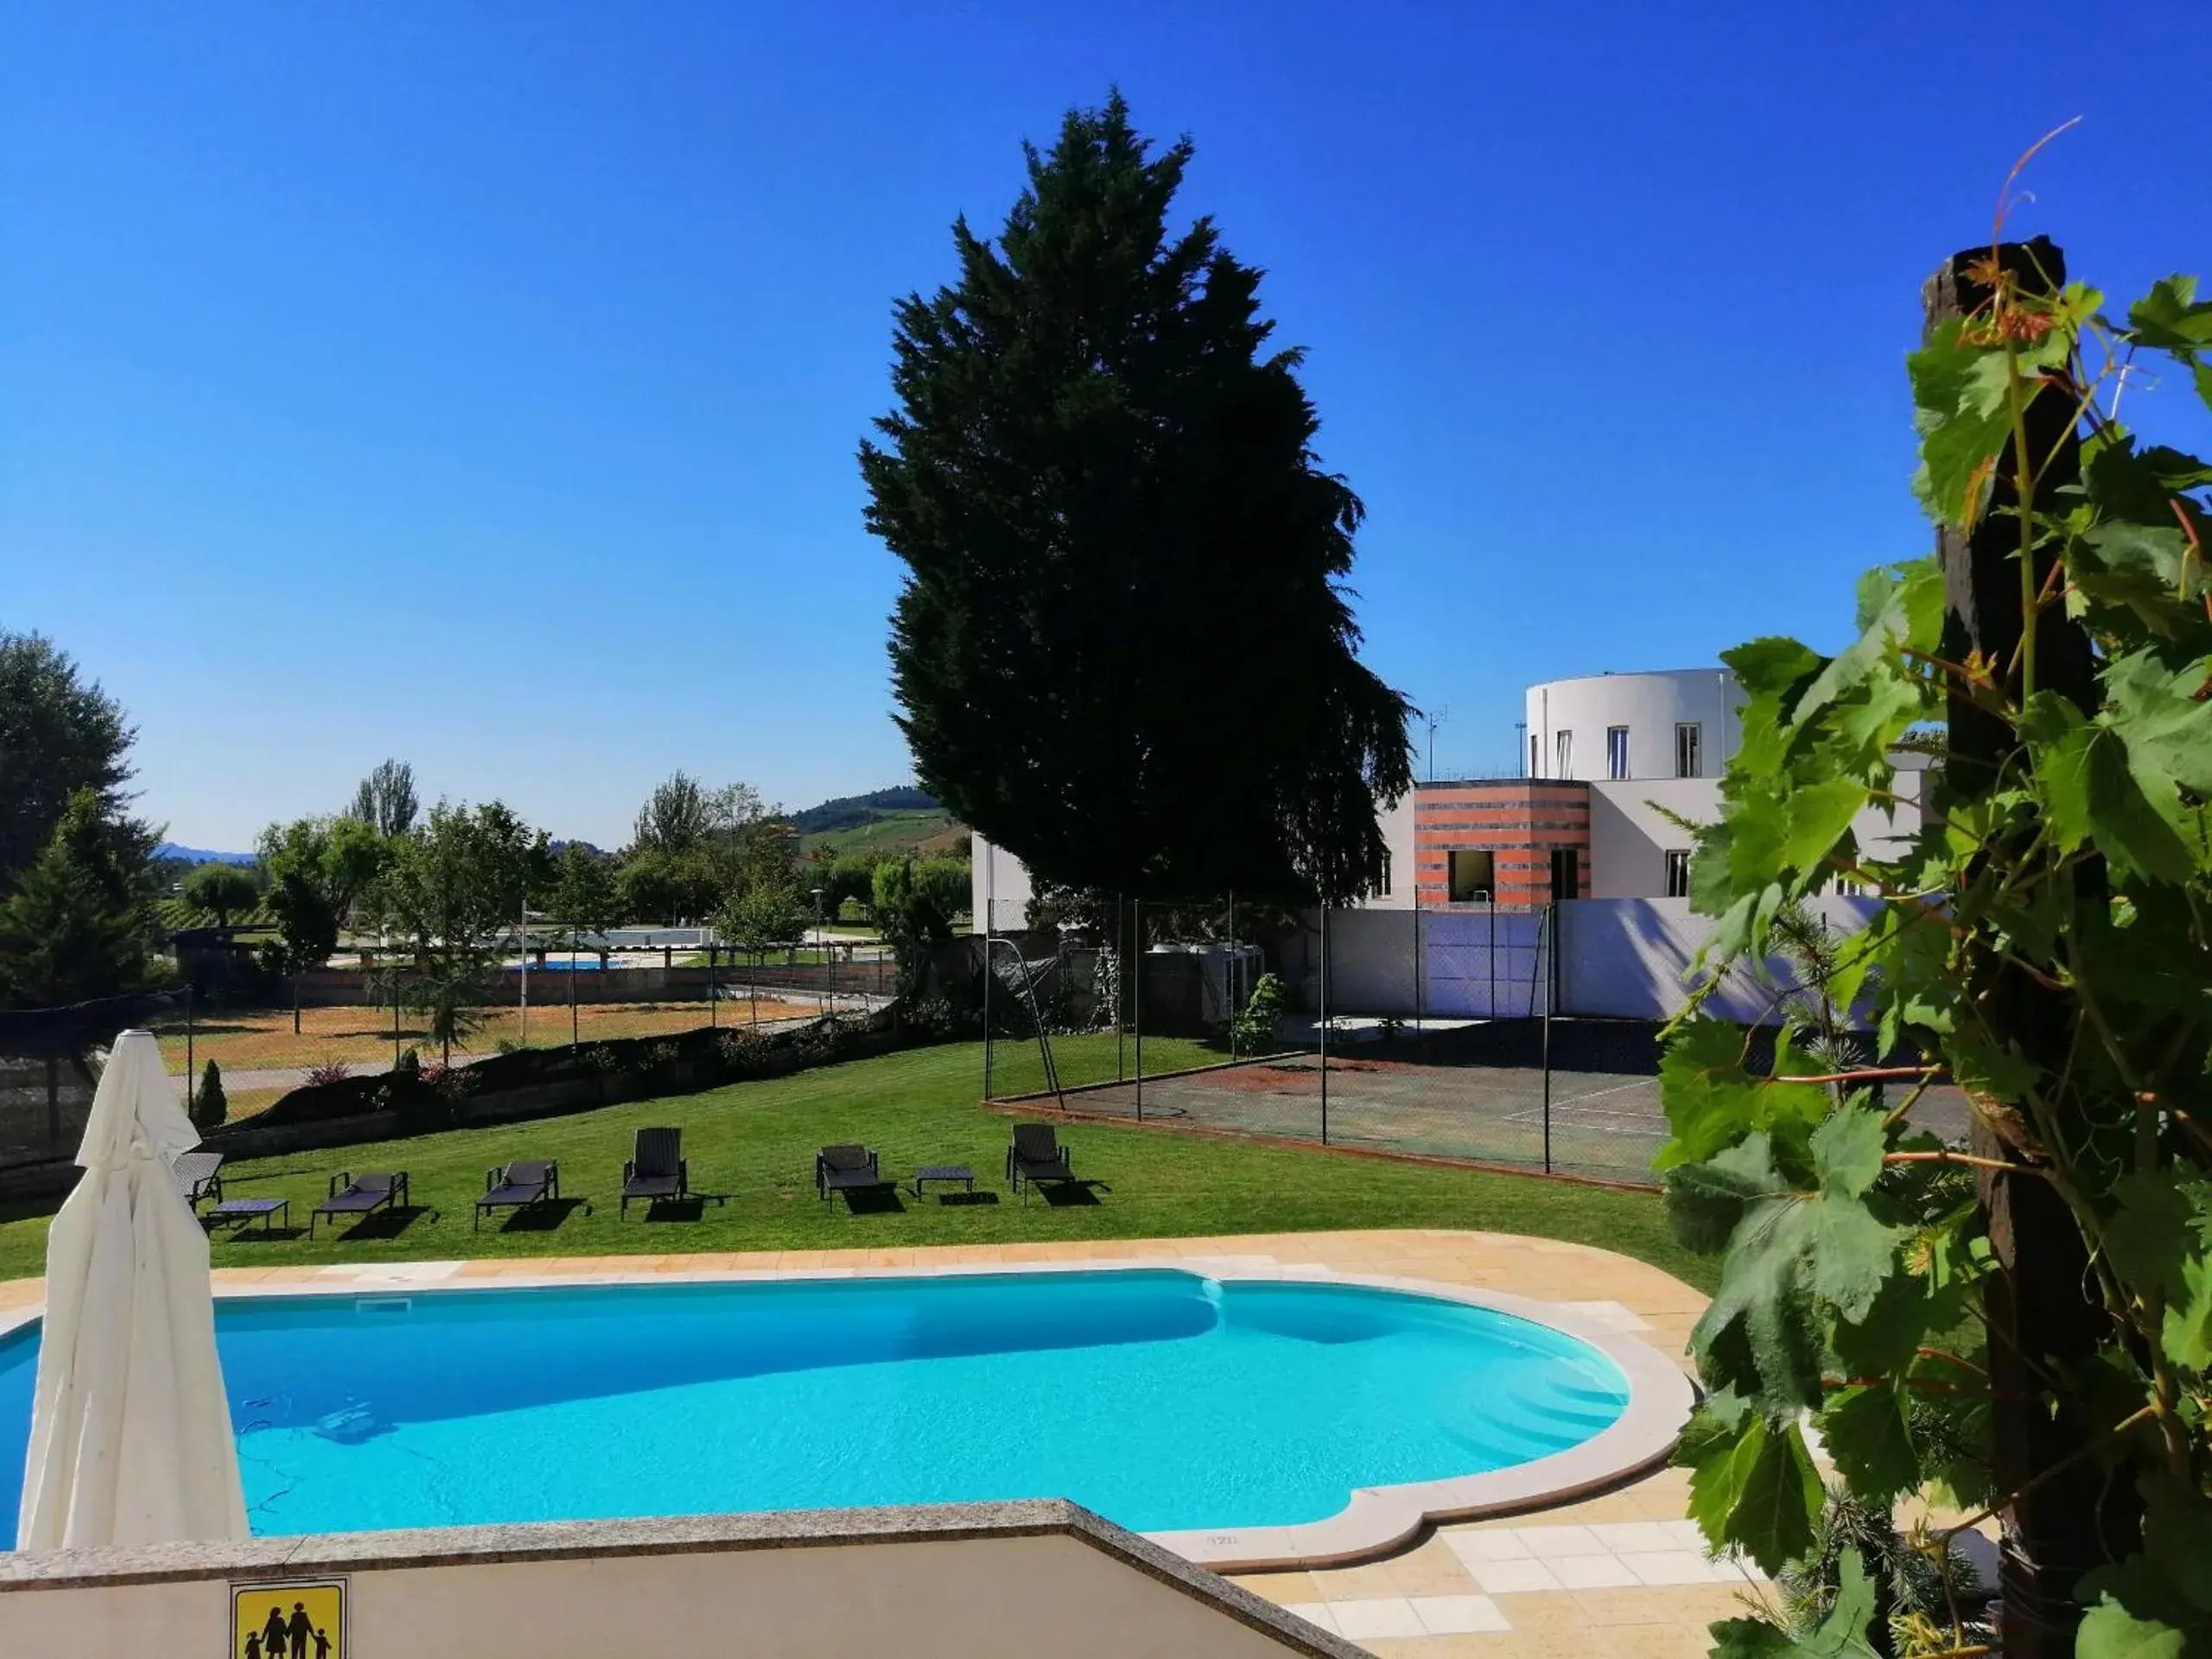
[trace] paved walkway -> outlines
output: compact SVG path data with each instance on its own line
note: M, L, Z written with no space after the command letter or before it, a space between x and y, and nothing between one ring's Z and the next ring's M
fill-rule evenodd
M1706 1626L1770 1592L1738 1567L1709 1560L1686 1514L1688 1474L1669 1468L1583 1502L1510 1518L1441 1528L1410 1550L1370 1563L1338 1569L1236 1574L1236 1582L1382 1655L1414 1659L1560 1659L1618 1655L1628 1659L1701 1659L1710 1647ZM222 1288L293 1283L384 1287L537 1278L801 1269L823 1273L948 1263L1016 1263L1111 1258L1172 1264L1313 1264L1355 1273L1389 1274L1503 1291L1567 1305L1640 1337L1669 1355L1680 1355L1706 1299L1660 1270L1617 1255L1564 1242L1467 1231L1405 1230L605 1258L541 1258L218 1269ZM39 1281L0 1282L0 1312L39 1300Z

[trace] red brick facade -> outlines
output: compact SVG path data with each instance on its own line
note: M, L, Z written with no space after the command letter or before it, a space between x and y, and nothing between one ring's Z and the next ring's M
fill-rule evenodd
M1493 855L1496 902L1503 907L1536 907L1554 900L1586 896L1591 881L1589 789L1586 782L1516 779L1417 785L1414 799L1416 902L1423 907L1449 904L1450 854L1456 850L1488 850ZM1551 863L1554 849L1575 849L1579 875L1573 892L1551 892Z

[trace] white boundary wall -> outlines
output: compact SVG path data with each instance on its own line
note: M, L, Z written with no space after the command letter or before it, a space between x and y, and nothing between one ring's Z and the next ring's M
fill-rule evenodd
M1338 911L1329 915L1328 1007L1332 1014L1446 1019L1516 1018L1543 1014L1551 974L1544 959L1542 912L1465 906L1413 912ZM1693 963L1713 930L1712 919L1692 913L1688 899L1615 898L1572 901L1558 907L1558 1014L1628 1019L1669 1020L1687 1005ZM1772 1023L1779 991L1795 985L1784 963L1769 963L1767 982L1739 964L1706 1005L1719 1016L1749 1023ZM1319 914L1308 912L1304 935L1287 948L1283 969L1302 988L1301 1007L1319 1012ZM1856 931L1873 914L1876 900L1829 896L1812 906L1840 934Z

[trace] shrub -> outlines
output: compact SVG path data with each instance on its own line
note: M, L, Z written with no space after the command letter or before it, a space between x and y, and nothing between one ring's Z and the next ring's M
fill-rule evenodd
M1234 1034L1239 1050L1246 1052L1264 1052L1274 1048L1276 1031L1287 1000L1285 987L1278 974L1264 973L1255 984L1245 1010L1236 1019Z
M307 1071L304 1080L305 1086L315 1086L344 1081L351 1075L349 1066L345 1062L334 1062L315 1066Z
M218 1061L212 1058L207 1063L198 1090L192 1102L189 1116L194 1127L204 1133L221 1126L227 1118L227 1101Z

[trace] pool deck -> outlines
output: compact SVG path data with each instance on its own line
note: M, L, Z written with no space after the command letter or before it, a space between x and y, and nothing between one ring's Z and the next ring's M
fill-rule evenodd
M1688 1473L1664 1467L1592 1497L1510 1517L1440 1526L1396 1554L1351 1567L1230 1574L1234 1581L1378 1655L1418 1659L1559 1659L1584 1655L1687 1659L1710 1650L1707 1625L1768 1596L1767 1586L1737 1567L1709 1561L1687 1515ZM895 1249L487 1260L217 1269L219 1294L291 1287L335 1291L499 1283L528 1284L789 1274L814 1276L884 1269L1114 1262L1216 1270L1318 1268L1353 1275L1389 1275L1530 1298L1680 1357L1707 1299L1667 1274L1627 1257L1567 1242L1471 1231L1405 1230ZM41 1281L0 1281L0 1329L13 1325L43 1300Z

